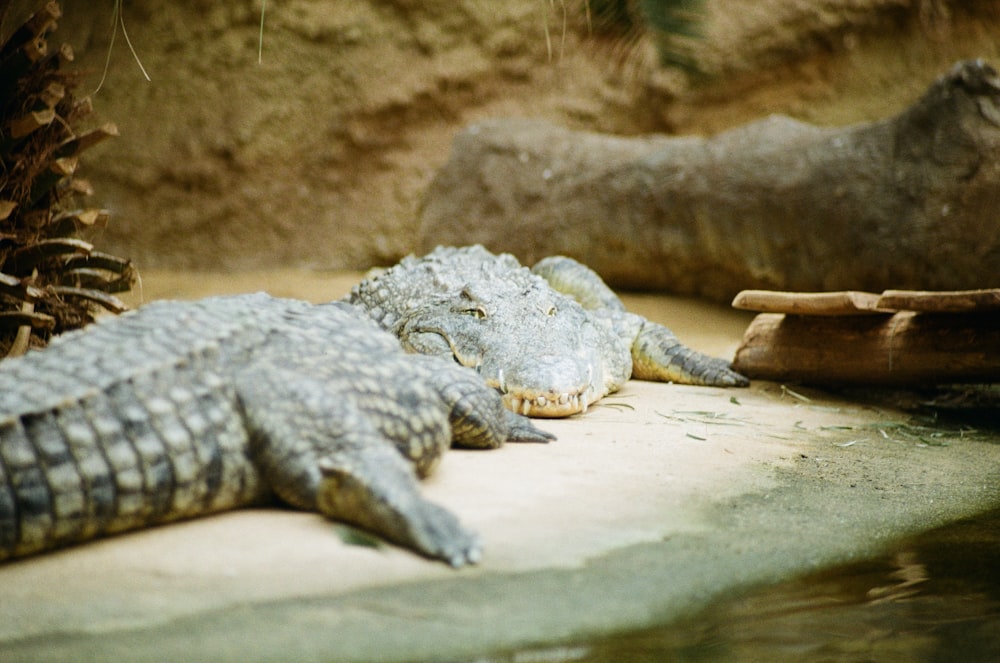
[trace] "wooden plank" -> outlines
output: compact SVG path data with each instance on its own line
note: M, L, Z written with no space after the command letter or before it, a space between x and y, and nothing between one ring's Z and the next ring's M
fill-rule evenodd
M901 311L909 311L935 313L958 313L1000 311L1000 288L957 291L930 291L886 290L881 295L858 291L814 292L796 292L761 290L745 290L739 293L731 304L734 308L760 312L802 315L829 316L883 314Z
M929 291L885 290L878 301L878 307L887 309L937 313L957 313L979 311L1000 311L1000 289L982 289L978 290L950 291Z
M818 317L765 313L757 316L748 327L734 360L734 369L751 378L816 384L915 385L1000 382L1000 313L954 314L942 315L901 311L891 316Z
M759 290L744 290L737 294L732 303L733 308L762 312L821 316L868 315L886 313L878 310L879 294L857 291L845 291L812 293Z

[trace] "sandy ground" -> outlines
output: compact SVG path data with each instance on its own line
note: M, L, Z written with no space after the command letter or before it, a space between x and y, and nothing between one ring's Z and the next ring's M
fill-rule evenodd
M815 390L760 382L740 391L632 382L581 417L540 423L559 438L549 445L510 445L493 452L452 452L424 486L427 496L450 508L483 536L487 550L480 566L456 571L388 546L368 547L345 542L340 529L315 515L278 510L247 510L123 536L0 567L0 660L447 660L533 644L574 641L619 629L645 626L689 614L716 596L830 564L871 555L896 538L1000 505L1000 445L983 433L927 431L906 426L908 415L891 409L840 400ZM341 296L359 276L288 271L227 276L143 274L143 299L257 290L318 300ZM749 319L746 315L691 301L655 296L627 297L628 307L669 325L693 347L730 357Z

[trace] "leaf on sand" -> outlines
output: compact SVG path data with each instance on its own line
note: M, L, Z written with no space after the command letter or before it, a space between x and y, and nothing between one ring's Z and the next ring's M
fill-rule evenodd
M339 524L334 526L336 533L343 542L348 545L378 549L384 546L380 541L371 535L358 529L343 524Z

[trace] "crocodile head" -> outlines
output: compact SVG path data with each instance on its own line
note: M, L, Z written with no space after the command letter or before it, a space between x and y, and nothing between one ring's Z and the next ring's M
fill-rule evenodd
M363 302L373 316L394 332L409 352L451 356L460 364L476 370L488 383L500 392L507 408L525 415L540 417L561 417L585 411L589 405L626 381L632 371L630 350L609 323L583 309L575 300L559 293L508 255L495 256L482 250L482 254L457 254L461 259L480 258L472 265L456 269L456 260L421 259L419 264L405 261L375 278L367 294L356 289L352 296L356 303Z

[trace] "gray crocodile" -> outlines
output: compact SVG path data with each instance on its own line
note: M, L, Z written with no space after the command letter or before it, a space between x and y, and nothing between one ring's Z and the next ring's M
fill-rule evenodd
M392 268L372 273L353 289L347 300L400 339L404 348L411 352L448 357L475 370L502 395L505 406L515 412L534 417L562 417L586 411L589 405L620 388L629 378L727 387L748 385L748 379L732 370L728 362L685 348L668 328L626 311L622 302L593 270L569 258L560 256L545 258L529 270L508 254L494 255L480 245L465 247L439 247L424 257L409 256Z
M448 445L493 449L508 440L544 441L552 437L503 407L499 396L471 372L436 358L406 355L397 340L343 303L316 305L259 294L188 302L158 302L57 339L46 349L0 363L0 560L19 557L115 533L260 503L274 496L292 506L355 525L424 555L457 566L478 560L480 543L450 512L420 496L416 479L431 472Z

